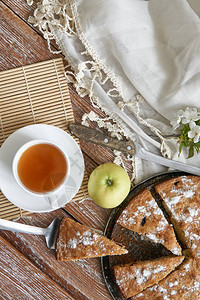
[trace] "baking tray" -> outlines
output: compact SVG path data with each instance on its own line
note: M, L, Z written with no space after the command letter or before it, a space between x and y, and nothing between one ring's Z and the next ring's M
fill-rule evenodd
M125 255L119 256L107 256L101 258L101 262L103 275L108 289L113 299L118 300L125 300L125 299L117 285L115 279L113 272L113 266L117 264L124 264L141 260L145 260L158 258L158 257L170 255L172 253L160 244L154 243L149 239L123 227L115 223L119 216L133 196L147 187L151 192L157 202L159 206L163 211L166 218L168 219L168 216L163 207L158 195L156 194L154 189L154 185L165 180L171 179L179 176L188 175L188 173L177 171L156 175L144 181L133 188L128 195L121 205L114 209L111 213L104 231L104 235L109 238L123 245L128 249L129 253ZM179 242L184 250L184 244L183 246L179 240Z

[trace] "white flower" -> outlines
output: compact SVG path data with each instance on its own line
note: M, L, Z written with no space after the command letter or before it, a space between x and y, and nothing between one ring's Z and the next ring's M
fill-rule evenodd
M182 118L182 122L183 124L187 124L191 122L192 121L196 121L200 119L200 118L199 114L196 108L189 108L187 107L184 113Z
M185 112L183 110L179 110L176 115L176 118L174 119L170 122L173 127L174 130L176 130L180 125L182 118L183 117Z
M181 118L175 118L177 119L173 119L170 123L173 127L174 131L175 130L180 126Z
M179 127L181 120L180 118L176 118L178 119L173 119L170 123L173 127L174 131L175 130Z
M195 122L190 122L190 129L191 129L188 133L188 137L192 139L194 138L194 143L197 143L199 141L200 133L200 126L196 125Z

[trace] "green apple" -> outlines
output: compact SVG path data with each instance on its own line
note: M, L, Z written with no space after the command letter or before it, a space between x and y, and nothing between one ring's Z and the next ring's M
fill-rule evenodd
M130 179L126 171L121 167L113 163L106 163L97 167L91 174L89 178L88 185L88 191L89 195L94 202L100 206L104 208L113 208L119 205L125 199L128 194L130 190L130 186L131 184Z

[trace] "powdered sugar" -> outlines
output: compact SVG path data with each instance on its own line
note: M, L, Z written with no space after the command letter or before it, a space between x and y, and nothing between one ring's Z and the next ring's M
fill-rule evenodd
M198 190L196 182L194 183L192 179L184 176L180 178L177 185L172 185L172 187L169 191L169 187L167 187L168 191L166 196L166 190L159 192L163 199L170 212L172 217L173 217L172 222L176 221L179 225L185 236L185 241L183 241L189 248L195 251L194 253L198 251L199 244L200 240L200 233L199 229L200 221L200 211L197 193L198 193Z
M182 183L186 186L189 185L196 187L196 185L194 186L194 184L191 178L188 178L188 176L182 176L181 179Z
M151 271L149 270L144 270L143 272L143 276L147 278L149 278L151 274Z
M182 297L185 299L199 299L198 296L199 296L200 280L197 279L199 278L195 278L195 273L192 259L189 260L189 261L181 266L180 269L173 272L167 277L163 280L156 284L151 287L147 288L143 293L144 296L145 294L145 299L147 299L147 296L152 296L152 299L167 299L169 300L174 299L178 299ZM137 295L137 298L143 297L141 293ZM192 298L191 295L196 295L196 298ZM171 297L174 296L178 298Z
M179 237L182 238L182 233L185 234L186 244L189 249L194 250L193 254L197 253L197 256L200 255L200 233L199 229L200 221L199 190L199 184L197 180L190 179L186 176L172 182L172 187L166 185L166 190L159 192L168 208L168 211L172 217L171 221L176 220L173 224L177 229L179 224L181 232ZM200 277L198 278L196 274L195 267L192 262L195 260L191 259L187 263L182 265L176 270L172 274L175 272L176 276L171 276L165 278L167 279L149 288L147 288L147 295L151 295L148 291L152 291L152 295L155 291L155 298L158 294L165 300L175 299L181 295L187 295L189 300L190 295L195 295L197 300L200 295L199 288L200 290ZM146 282L154 274L151 269L144 272L140 271L137 272L136 282L141 285ZM163 243L162 238L160 239L163 235L157 235L155 229L148 231L145 232L145 236L157 242ZM144 205L146 207L139 206L137 213L138 215L147 213L152 210L152 216L154 212L152 200L148 202L148 206ZM160 222L156 218L157 228L158 232L163 232L162 228L165 227L165 223ZM180 248L177 246L170 250L176 255L180 255ZM146 294L146 292L142 292L135 297L139 298ZM159 209L155 200L156 208ZM136 218L132 216L135 223ZM158 268L158 272L163 271ZM148 222L144 223L148 226ZM178 235L179 231L177 231Z
M159 214L160 214L159 210L157 210L157 208L154 203L154 202L153 198L151 201L145 203L148 205L144 206L138 206L136 211L132 212L130 216L130 211L125 209L122 213L120 217L121 221L125 224L129 225L130 226L134 224L136 224L136 218L141 215L147 217L149 217L150 216L152 212L152 208L154 208L154 213Z
M171 252L176 255L180 255L180 248L176 247L172 248L174 249L170 249Z
M192 208L188 207L189 212L192 217L195 217L199 215L200 211L200 209L198 208Z
M125 208L119 217L117 223L127 228L136 232L142 236L143 235L148 238L152 240L153 242L162 244L171 251L172 247L172 253L179 255L181 254L181 249L177 242L173 229L166 219L162 211L158 205L156 201L152 196L148 189L141 193L141 198L137 197L128 205L126 209ZM170 236L170 243L169 240L169 234ZM138 206L136 205L138 201ZM179 199L176 200L179 201ZM145 222L142 221L145 220Z
M187 198L192 198L195 193L194 191L190 190L186 191L184 191L183 194L184 197Z
M136 211L131 212L131 216L129 209L125 209L122 213L120 217L120 221L124 223L125 226L126 224L130 226L134 224L136 224L136 219L139 215L140 216L150 217L152 213L153 214L158 216L162 216L162 212L153 198L149 201L147 201L146 200L145 205L139 206L138 205ZM167 223L165 219L166 225Z
M143 274L142 273L141 269L137 269L135 270L136 280L137 284L140 285L145 282L147 281L149 276L148 277Z
M165 293L167 290L162 287L158 287L159 291L163 293Z
M184 266L185 271L188 272L190 268L190 263L186 264Z
M166 271L166 266L161 265L157 265L154 269L152 265L146 266L139 266L137 265L133 267L129 267L131 268L127 270L128 269L121 270L120 277L118 277L117 275L116 280L119 286L123 286L126 285L126 282L131 280L134 279L139 286L146 283L146 282L150 280L154 280L157 276L157 274L161 272Z
M168 201L169 201L171 206L176 204L180 201L181 197L182 196L176 196L169 199L168 197Z
M171 291L171 295L173 295L177 294L177 291L173 290Z
M68 248L76 249L77 245L81 244L85 246L91 245L94 244L94 243L98 237L99 236L95 233L92 233L92 232L88 230L84 232L83 233L81 236L80 232L76 232L76 234L77 238L70 239L67 244Z
M166 267L161 265L160 265L155 268L156 269L151 268L143 270L139 268L135 270L136 279L136 283L137 281L138 285L141 285L143 283L147 282L150 278L151 277L155 276L153 275L166 270Z
M168 224L161 210L158 206L155 200L153 198L149 201L146 201L145 204L137 207L136 211L132 211L130 215L130 209L125 209L122 213L119 219L122 225L130 227L136 224L136 221L138 221L138 219L153 217L153 218L157 217L156 226L153 230L154 230L152 233L152 231L144 235L147 237L158 243L163 243L165 242L163 238L158 237L158 232L163 232L168 225ZM141 225L142 227L146 225Z
M153 271L154 274L161 272L167 269L166 268L166 267L161 265L159 266L155 269Z
M178 281L176 280L176 281L170 282L169 281L168 286L171 288L178 285Z
M184 233L185 239L183 241L189 249L193 250L193 255L199 256L200 254L200 211L199 194L200 180L199 183L197 178L193 179L185 177L181 177L178 181L172 181L172 185L163 185L163 191L158 190L160 195L164 201L170 215L172 217L171 220L176 228L179 226L180 234L181 239ZM146 289L145 292L138 294L137 297L142 299L143 295L147 300L147 297L152 297L166 300L183 298L186 299L200 299L200 275L198 278L194 257L187 260L187 263L183 263L180 267L158 284ZM178 249L174 248L173 250L175 255Z
M77 245L77 239L74 238L69 240L67 245L68 245L69 248L75 249Z
M165 242L165 240L163 238L157 237L155 233L146 233L145 236L157 243L159 243L164 244Z

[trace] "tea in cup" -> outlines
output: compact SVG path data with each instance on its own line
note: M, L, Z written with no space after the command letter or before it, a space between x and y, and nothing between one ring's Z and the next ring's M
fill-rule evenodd
M64 186L67 180L69 175L70 167L69 160L66 154L55 144L49 141L45 140L32 140L22 146L17 152L14 157L13 162L13 174L15 179L20 186L25 190L30 193L40 195L49 195L54 194Z

